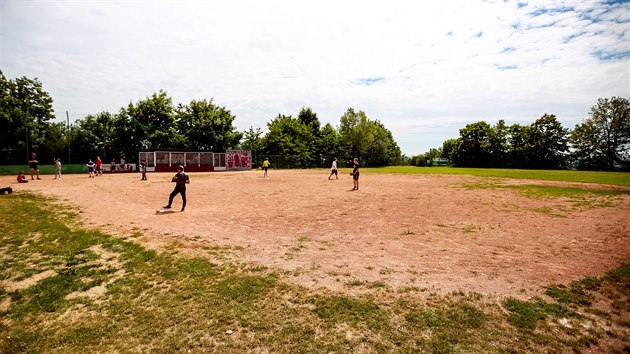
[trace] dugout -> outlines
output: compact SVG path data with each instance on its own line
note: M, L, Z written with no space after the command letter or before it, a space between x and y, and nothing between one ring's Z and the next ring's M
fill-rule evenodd
M188 151L149 150L139 151L139 162L145 160L147 164L147 171L152 172L176 172L178 165L184 165L186 172L202 172L225 171L246 170L251 169L251 151L247 150L228 150L224 152Z

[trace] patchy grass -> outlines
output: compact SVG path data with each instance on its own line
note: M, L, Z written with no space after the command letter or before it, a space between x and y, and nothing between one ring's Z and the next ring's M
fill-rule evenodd
M601 188L597 189L593 188L588 188L561 186L527 185L511 185L503 184L498 180L490 180L486 181L471 183L465 183L460 186L466 189L487 189L491 190L500 189L511 189L518 192L524 196L529 198L540 199L566 199L571 202L573 208L586 208L609 207L613 206L617 197L630 194L630 190L611 189ZM559 206L552 208L547 206L533 209L535 211L554 216L562 216L562 214L555 213L554 210L561 212L567 212L566 208Z
M465 233L472 233L476 232L480 230L480 227L475 225L467 225L463 227L462 231Z
M374 168L362 168L363 172L378 173L422 174L469 175L483 177L495 177L521 179L529 179L558 181L592 183L614 185L630 187L630 173L619 172L584 171L562 170L530 170L518 169L464 168L440 167L390 166L392 167Z
M589 197L605 197L618 196L626 194L630 194L630 190L597 189L588 189L577 187L544 186L542 185L511 185L509 186L504 186L501 188L509 188L518 191L527 197L536 198L566 198L574 200L584 200Z
M629 351L629 320L630 265L625 264L600 277L591 277L566 285L552 285L547 288L548 300L536 299L529 301L512 298L498 300L460 291L441 295L419 287L406 287L393 291L380 281L349 280L347 286L360 288L361 296L306 289L284 281L281 274L266 267L254 267L227 261L229 249L213 248L207 256L186 256L172 246L160 251L149 250L131 241L138 237L139 230L129 230L134 236L126 239L79 227L75 214L65 212L50 200L24 193L15 193L0 199L0 302L0 353L95 352L265 352L291 353L300 352L375 352L386 353L433 352L448 353L471 352L497 353L510 352L570 352L590 348L596 351ZM298 246L309 241L304 235L296 239ZM387 274L391 269L383 268L378 273Z

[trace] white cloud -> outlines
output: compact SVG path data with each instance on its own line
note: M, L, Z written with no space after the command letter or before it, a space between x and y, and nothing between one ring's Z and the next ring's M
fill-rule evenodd
M112 111L164 88L177 103L210 97L236 114L238 128L262 127L279 113L296 115L302 106L310 106L324 122L336 124L348 106L365 111L368 117L381 120L392 132L406 154L420 153L458 135L458 128L478 120L530 123L545 113L555 114L568 128L583 119L599 97L629 96L629 4L604 5L593 1L533 1L520 8L516 2L450 1L435 2L397 1L264 1L243 0L224 2L179 1L89 2L62 1L2 2L2 69L7 77L38 77L54 99L57 116L64 117L67 109L73 118L105 110ZM614 54L623 56L614 60L600 60Z

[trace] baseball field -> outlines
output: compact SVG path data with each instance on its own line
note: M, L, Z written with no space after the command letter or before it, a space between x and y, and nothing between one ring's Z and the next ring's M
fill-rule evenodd
M0 343L5 351L71 352L79 347L106 352L418 352L593 351L628 350L629 331L630 187L621 185L439 174L362 173L358 192L352 190L352 179L342 170L338 179L328 180L328 170L273 170L266 179L260 171L190 174L186 212L179 212L182 197L176 196L171 213L157 213L172 191L171 174L150 173L147 181L140 181L140 174L112 174L91 179L86 175L64 175L60 181L49 176L17 185L13 176L0 176L0 186L12 186L14 194L0 197L2 235L0 293L3 336ZM47 281L62 281L64 272L78 272L77 264L97 272L74 277L76 283L43 300L38 297ZM152 256L124 256L131 251Z

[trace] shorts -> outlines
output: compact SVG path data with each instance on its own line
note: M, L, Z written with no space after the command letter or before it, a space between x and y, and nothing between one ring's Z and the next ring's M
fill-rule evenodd
M89 167L88 170L90 173L94 172L94 168L93 167Z
M266 173L268 169L268 167L263 167L263 169Z
M354 174L353 177L354 180L359 180L359 172L358 172Z
M338 171L336 170L331 170L331 175L334 174L334 175L338 175Z
M97 166L96 169L96 171L100 172L101 171L101 167L99 166Z

